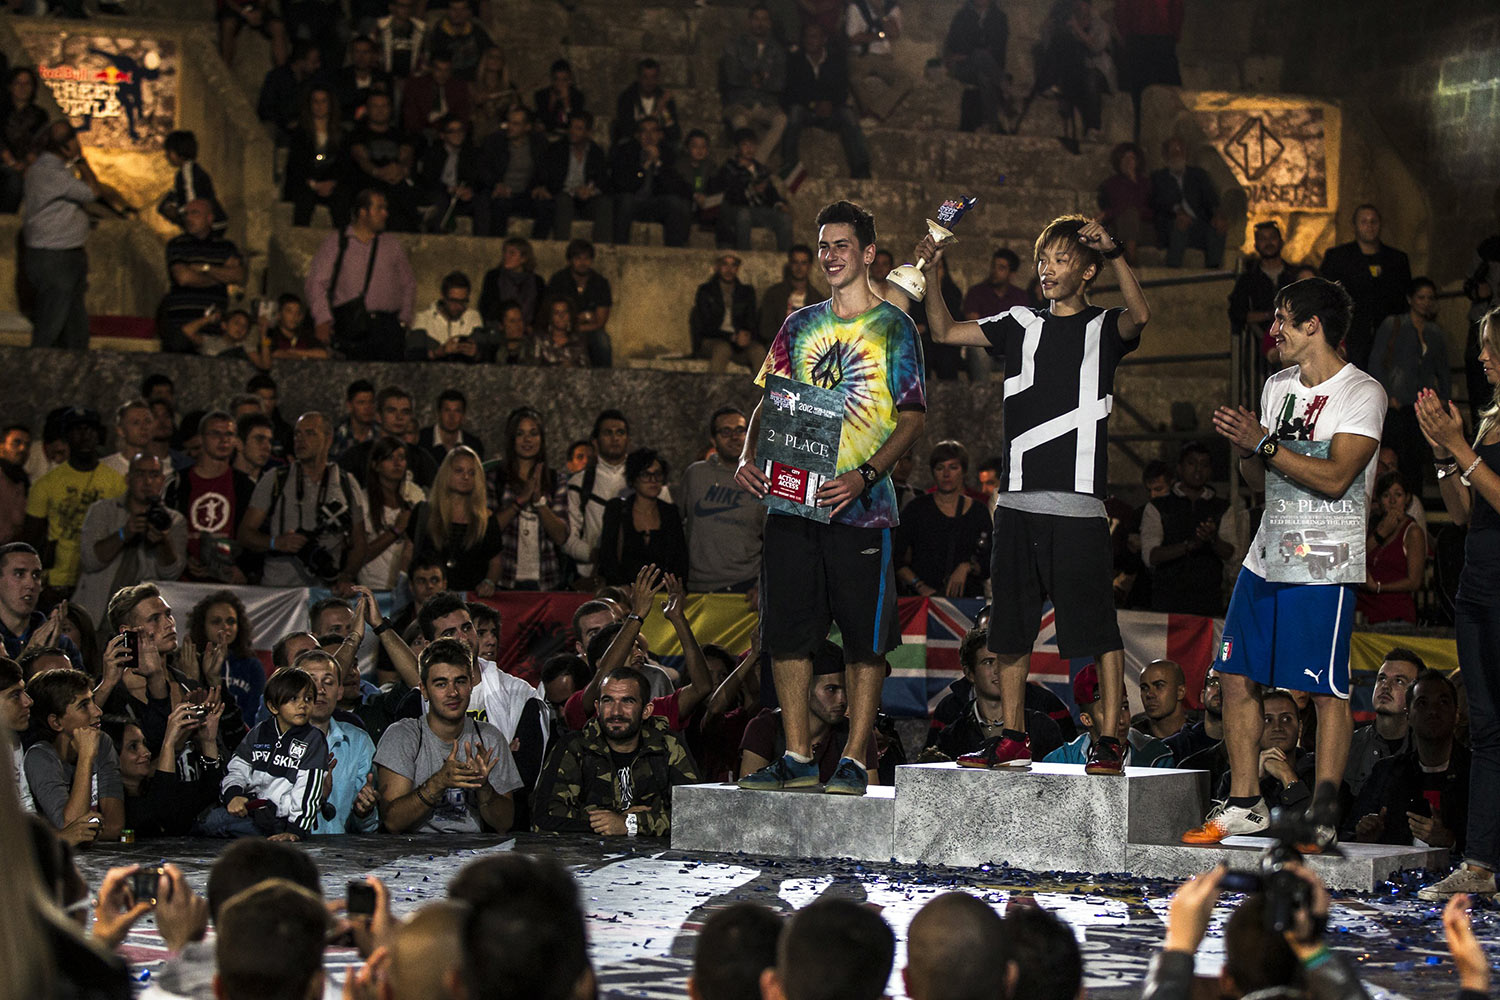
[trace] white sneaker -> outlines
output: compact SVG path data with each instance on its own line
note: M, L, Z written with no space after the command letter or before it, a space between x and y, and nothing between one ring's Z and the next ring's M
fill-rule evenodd
M1438 882L1419 890L1418 898L1429 901L1444 901L1455 895L1462 893L1473 895L1494 895L1497 890L1495 873L1479 868L1462 866Z
M1186 832L1181 839L1184 844L1216 844L1231 836L1260 835L1267 829L1270 821L1267 807L1263 797L1250 807L1243 807L1224 804L1211 811L1203 824Z

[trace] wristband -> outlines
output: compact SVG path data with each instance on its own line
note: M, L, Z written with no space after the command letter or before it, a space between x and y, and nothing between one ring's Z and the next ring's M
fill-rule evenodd
M1317 950L1310 955L1300 961L1305 969L1311 971L1331 960L1332 953L1326 944L1320 944Z
M626 830L626 834L631 837L637 836L638 832L638 814L630 813L625 816L624 822Z
M1100 253L1106 260L1113 260L1121 257L1124 253L1124 248L1118 244L1111 250L1107 251L1101 250Z
M126 541L126 535L124 527L121 527L118 532L119 537L122 543Z
M645 618L638 614L631 612L625 616L625 620L628 621L633 620L644 624Z
M269 551L274 552L275 550L275 537L271 535L269 545Z
M1466 487L1471 486L1470 477L1481 464L1483 459L1476 455L1474 460L1460 475L1460 482Z
M380 635L392 628L392 620L388 617L383 617L379 623L372 628L375 635Z
M435 809L439 802L428 800L424 793L425 782L417 785L415 791L418 798L428 809Z

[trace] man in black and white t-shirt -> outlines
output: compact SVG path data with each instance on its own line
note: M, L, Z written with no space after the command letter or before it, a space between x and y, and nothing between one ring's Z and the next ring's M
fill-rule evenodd
M1286 524L1275 526L1269 516L1263 519L1235 583L1215 665L1221 678L1225 738L1231 769L1229 797L1215 806L1204 823L1183 835L1184 843L1213 844L1229 836L1261 833L1269 824L1268 809L1259 792L1259 747L1263 719L1257 695L1262 688L1288 688L1310 693L1317 713L1316 784L1309 816L1319 828L1316 843L1321 847L1333 842L1340 790L1352 739L1349 660L1356 585L1316 577L1305 583L1272 578L1270 566L1285 546ZM1286 286L1277 294L1271 334L1282 359L1292 365L1268 378L1262 393L1261 416L1242 407L1222 407L1213 414L1216 430L1239 450L1241 472L1253 491L1264 491L1268 466L1289 480L1312 500L1347 500L1363 474L1366 505L1372 487L1387 400L1382 385L1343 358L1338 349L1348 330L1354 305L1342 286L1322 278L1309 278ZM1328 442L1327 457L1316 457L1282 445L1297 442Z
M1114 733L1123 700L1123 646L1114 611L1109 525L1103 501L1107 488L1107 428L1116 366L1137 345L1150 310L1121 249L1101 225L1077 214L1054 219L1037 238L1034 251L1046 310L1019 307L976 321L954 322L935 281L925 299L932 339L939 344L986 347L1005 358L1004 436L991 565L993 599L988 648L1000 657L1004 716L1003 732L958 763L972 767L1026 766L1031 757L1024 712L1030 655L1038 634L1044 597L1055 605L1059 654L1067 658L1095 657L1100 670L1101 733ZM1089 774L1122 774L1125 748L1117 739L1105 735L1091 745L1086 768ZM1107 310L1088 304L1087 291L1109 260L1127 308ZM920 260L935 261L940 254L930 235L915 249Z

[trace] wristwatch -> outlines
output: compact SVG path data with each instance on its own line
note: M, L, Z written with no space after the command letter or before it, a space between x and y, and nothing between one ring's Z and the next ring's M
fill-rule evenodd
M377 635L380 635L392 628L393 624L389 617L383 617L380 623L374 626L372 631Z
M1276 455L1279 451L1279 444L1272 436L1268 435L1256 446L1256 452L1263 461L1268 461Z
M1121 257L1124 253L1124 248L1118 244L1110 250L1101 250L1100 253L1106 260L1113 260Z
M856 470L862 478L864 482L864 489L869 491L881 476L869 462L860 465Z
M631 837L637 836L638 832L638 814L630 813L625 816L625 821L626 834Z

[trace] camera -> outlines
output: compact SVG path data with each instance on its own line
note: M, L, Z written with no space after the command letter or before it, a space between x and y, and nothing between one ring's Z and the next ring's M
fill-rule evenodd
M142 867L131 875L131 893L136 903L146 902L154 905L158 900L159 879L163 876L164 870L161 865Z
M351 918L363 916L374 916L376 900L374 887L363 880L351 879L346 882L346 915Z
M1312 887L1288 867L1292 864L1302 862L1304 851L1311 851L1314 845L1324 855L1343 856L1335 845L1320 843L1321 838L1316 826L1303 812L1278 809L1266 834L1274 839L1274 843L1261 854L1256 871L1227 871L1220 884L1224 890L1247 893L1260 892L1265 896L1267 929L1279 934L1295 928L1296 915L1307 910L1316 935L1321 936L1327 919L1311 913L1313 898Z
M172 521L170 513L163 500L158 497L152 497L144 515L148 526L159 533L164 533L170 529Z
M349 527L348 509L342 502L330 501L319 506L317 521L311 529L301 528L297 532L308 541L296 554L310 574L326 582L330 582L337 578L341 568L341 559L334 555L334 548L341 545Z

